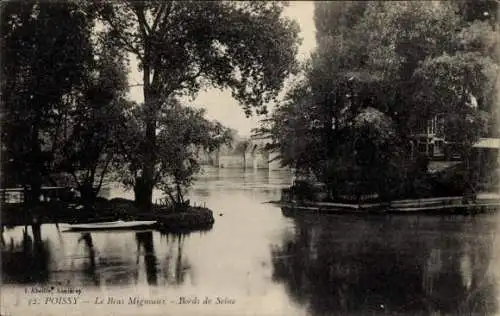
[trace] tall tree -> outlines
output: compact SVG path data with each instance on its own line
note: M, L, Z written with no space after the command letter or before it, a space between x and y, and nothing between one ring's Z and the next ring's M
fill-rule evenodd
M76 87L81 85L86 62L91 58L90 49L90 19L75 2L17 1L2 2L1 20L2 30L1 68L2 72L1 88L2 94L2 144L6 151L3 159L7 159L11 164L12 170L17 173L18 182L27 190L27 202L38 200L44 180L50 173L49 167L55 144L50 138L50 132L60 128L60 119L66 105L65 98Z
M191 184L195 176L200 169L199 160L200 148L203 152L212 153L222 145L228 145L232 140L232 132L216 121L210 121L205 118L205 111L182 105L178 99L170 98L162 106L158 116L158 127L157 142L158 158L155 166L154 181L155 187L163 192L170 204L178 209L185 205L184 192ZM128 187L132 187L137 191L136 183L142 172L141 165L143 157L144 148L140 140L145 128L142 116L146 115L143 107L136 107L133 112L133 116L129 117L127 127L127 133L123 136L119 136L120 142L123 146L122 153L122 161L118 164L123 167L118 172L119 179Z
M208 85L231 89L234 97L242 103L246 114L250 115L254 106L258 112L265 112L265 104L278 94L284 79L293 70L298 41L298 28L296 24L282 16L283 4L276 2L180 1L122 1L120 2L94 2L95 6L104 25L113 32L116 44L133 55L139 62L139 69L142 73L145 112L144 121L145 129L143 137L144 146L144 155L140 165L141 175L135 183L136 201L145 208L150 208L154 181L155 165L158 159L157 130L162 101L179 94L195 94L203 85Z
M55 169L60 172L69 174L81 194L82 202L87 209L92 207L105 178L113 168L117 166L121 139L123 134L128 133L125 122L126 118L125 112L132 107L132 103L124 98L127 88L126 68L124 62L124 54L115 48L110 41L98 41L93 44L93 59L87 65L81 89L77 90L72 94L72 98L67 98L70 103L64 123L66 127L66 133L56 153Z
M399 154L381 158L390 152L403 153L410 150L409 144L419 123L424 122L438 114L443 114L446 139L461 144L464 155L482 133L481 126L494 102L494 85L498 77L499 63L493 53L498 41L492 19L472 18L459 9L463 3L443 1L426 3L409 1L396 2L336 2L315 4L315 19L318 46L306 71L306 80L289 93L274 115L274 125L268 128L274 135L286 164L311 170L321 179L331 182L342 174L354 178L359 170L367 183L380 181L371 170L382 164L396 173L401 161ZM362 158L360 149L353 145L360 135L367 139L377 154L373 160ZM376 120L361 126L355 122L370 108ZM388 131L394 132L393 141L387 142ZM468 13L474 4L467 3ZM412 164L417 161L406 161Z
M224 144L229 144L232 140L228 130L218 122L206 120L204 109L199 110L188 106L184 106L174 99L165 107L162 110L159 117L160 126L158 134L158 147L160 159L157 172L155 175L158 180L157 185L170 200L171 204L175 205L178 209L182 210L186 203L184 199L184 192L192 183L194 177L200 169L198 153L198 148L202 148L207 152L211 153Z

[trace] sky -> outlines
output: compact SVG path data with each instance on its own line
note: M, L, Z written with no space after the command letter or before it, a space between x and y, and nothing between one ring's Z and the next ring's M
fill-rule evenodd
M249 136L252 128L258 127L259 118L254 115L250 118L246 118L241 106L236 100L232 98L230 91L223 91L214 88L199 92L196 98L188 104L198 108L205 108L207 118L211 120L217 120L226 126L237 130L240 136ZM298 22L301 29L300 37L302 38L302 43L297 57L299 61L303 61L307 59L316 46L315 35L315 28L313 19L314 5L313 1L292 1L285 10L284 14ZM137 102L143 102L142 87L132 87L130 90L130 97ZM141 82L141 74L136 71L132 71L130 81L131 85L137 84ZM131 60L131 70L136 69L135 63Z

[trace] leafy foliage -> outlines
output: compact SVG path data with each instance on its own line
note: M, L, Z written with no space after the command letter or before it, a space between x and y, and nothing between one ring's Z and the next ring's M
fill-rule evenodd
M252 108L265 112L265 104L278 93L285 77L294 70L298 28L294 23L281 17L282 3L250 2L243 3L215 2L168 2L146 1L97 2L89 1L60 3L59 2L10 2L3 5L2 18L3 35L2 66L2 99L5 110L2 116L2 145L7 151L7 162L1 166L20 172L14 182L33 188L33 199L38 198L43 176L69 174L82 194L83 202L91 206L105 178L111 172L127 185L134 188L139 203L151 203L152 187L161 188L174 204L184 204L183 192L191 183L199 167L197 157L200 150L212 152L224 144L230 145L233 132L216 122L211 122L204 118L204 112L180 104L178 97L184 94L193 95L204 86L229 87L249 115ZM126 100L127 84L127 60L129 53L135 54L143 77L145 104L139 105Z
M123 56L107 43L98 43L94 48L94 60L89 64L82 89L73 94L72 104L68 105L69 109L65 123L69 127L63 144L58 152L59 156L56 167L57 169L70 174L72 178L82 195L82 199L85 203L93 204L105 178L113 167L117 167L116 162L122 133L127 133L124 122L125 118L125 111L133 105L124 98L127 87L127 82Z
M191 184L195 176L200 170L198 159L199 149L210 152L215 150L224 144L229 144L232 140L232 134L230 130L224 127L218 122L213 122L206 119L204 110L183 106L178 100L173 98L164 103L158 119L158 130L157 141L158 159L155 165L155 187L161 190L169 199L172 205L179 206L184 204L184 192ZM140 163L142 146L136 146L140 144L141 126L136 122L141 122L140 118L128 127L133 129L130 139L125 140L124 150L129 155L124 159L127 167L119 172L119 177L127 186L134 187L137 181L141 181L141 174ZM144 115L142 108L136 108L135 115Z
M90 46L90 20L75 2L68 3L37 1L23 2L13 1L2 4L2 55L1 59L2 75L1 85L2 95L2 142L5 153L2 160L8 162L7 168L14 173L15 183L21 184L29 190L28 200L38 199L41 185L50 174L55 150L60 144L59 140L64 126L62 122L66 112L67 96L82 86L86 63L91 59Z
M219 122L210 122L204 118L205 110L196 110L192 108L183 106L177 102L173 101L167 108L164 108L159 118L160 128L158 135L158 142L160 162L157 165L157 171L156 178L159 180L157 186L168 196L174 205L181 205L185 202L183 196L185 189L190 186L196 173L200 171L200 166L198 162L198 147L211 152L223 144L228 144L231 140L226 130Z
M141 71L155 71L150 81L151 89L165 97L174 92L183 92L194 93L205 83L233 89L234 95L250 111L249 106L261 106L272 98L280 89L284 78L293 70L297 48L297 38L298 28L295 23L280 16L284 6L277 2L240 2L236 3L219 1L173 1L166 3L151 1L135 2L124 1L117 3L94 3L103 21L113 31L116 43L132 53L139 59Z
M11 2L4 4L3 11L2 64L3 76L2 87L4 115L2 119L2 143L7 154L3 157L9 162L3 166L19 174L9 185L22 185L30 190L32 200L38 200L41 186L50 180L53 185L75 185L82 195L82 202L89 208L94 201L106 175L114 165L119 136L124 133L123 124L124 110L130 105L124 98L127 87L125 54L105 38L99 39L93 38L93 15L77 2L59 3L42 1L38 2Z
M296 24L282 17L283 4L276 2L179 1L162 2L158 1L125 1L116 2L88 1L89 6L112 35L115 45L135 56L139 63L139 70L143 73L144 115L137 116L144 122L143 139L140 143L144 153L140 162L133 162L139 172L141 179L135 182L136 201L146 208L150 208L153 188L155 184L155 166L161 159L157 129L164 103L169 100L183 94L194 95L203 86L213 86L231 89L234 97L242 104L247 115L251 114L254 107L258 113L266 113L265 104L275 97L281 88L284 80L294 70L298 39L298 28Z
M299 169L312 171L318 179L329 184L331 192L351 186L357 195L375 192L384 195L398 190L404 180L412 181L412 165L419 164L411 157L409 142L419 124L440 113L445 119L445 138L460 145L461 151L466 157L472 145L484 132L495 102L494 85L497 80L499 63L494 53L498 39L495 35L494 17L487 19L477 13L473 3L439 2L408 2L339 2L314 4L318 46L306 68L304 81L293 87L262 129L270 134L281 154L282 163Z

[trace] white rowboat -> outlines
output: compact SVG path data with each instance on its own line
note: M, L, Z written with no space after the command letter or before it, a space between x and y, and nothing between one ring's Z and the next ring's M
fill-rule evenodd
M124 222L126 221L117 220L119 221L105 222L90 223L78 224L69 224L61 225L63 229L72 230L102 230L123 229L135 229L149 227L157 223L155 221L130 221Z

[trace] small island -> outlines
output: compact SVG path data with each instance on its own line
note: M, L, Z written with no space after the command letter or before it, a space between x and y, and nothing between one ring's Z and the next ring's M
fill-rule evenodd
M201 206L192 206L187 204L181 208L174 208L163 205L153 204L151 211L144 211L137 207L134 201L121 198L108 199L99 197L96 201L94 207L90 209L85 209L79 204L56 201L39 203L37 207L28 209L21 203L7 203L2 205L1 219L2 225L9 227L19 225L38 225L50 223L68 223L72 224L122 221L157 221L153 228L163 232L187 232L195 230L203 230L210 229L214 222L213 212L208 208Z

